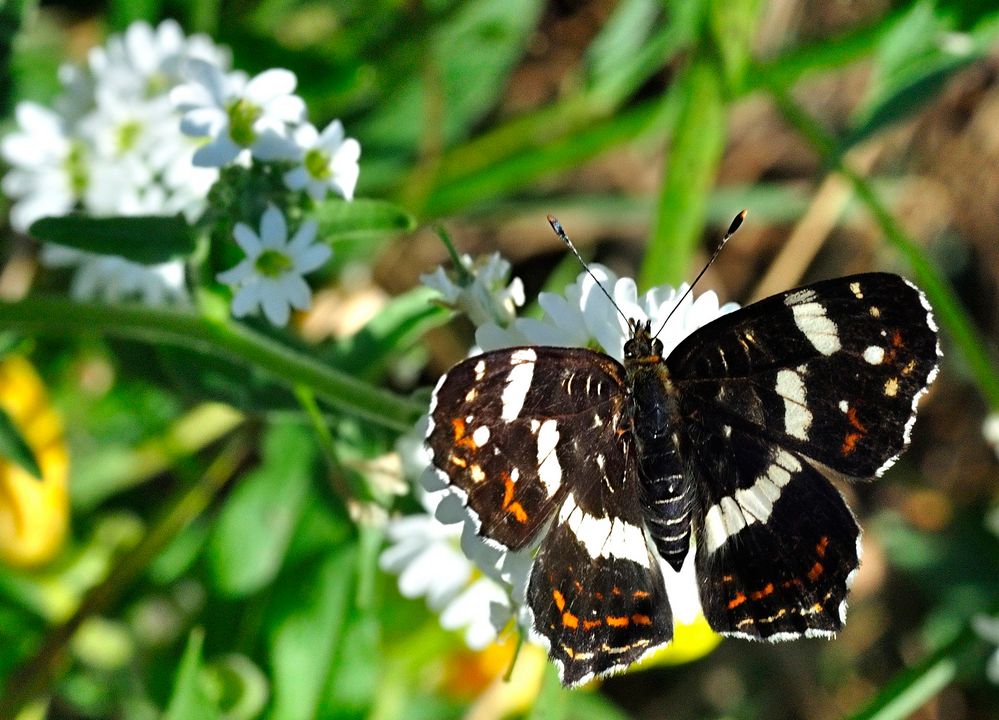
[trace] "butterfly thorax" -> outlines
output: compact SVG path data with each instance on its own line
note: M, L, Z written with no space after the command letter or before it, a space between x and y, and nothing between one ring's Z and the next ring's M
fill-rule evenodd
M663 346L660 340L651 336L649 324L633 323L632 336L625 346L625 362L630 392L630 413L645 520L661 557L678 571L688 551L690 542L693 489L685 477L677 443L677 396L662 355Z

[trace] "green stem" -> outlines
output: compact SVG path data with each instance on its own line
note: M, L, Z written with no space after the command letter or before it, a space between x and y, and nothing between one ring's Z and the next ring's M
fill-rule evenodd
M118 306L76 302L54 298L33 298L15 303L0 303L0 327L60 336L100 334L153 343L174 345L219 355L255 366L265 371L275 380L293 389L297 385L309 386L317 395L335 408L395 430L409 430L425 409L421 404L369 385L249 329L235 324L212 322L188 312L126 305Z
M975 633L971 627L966 627L951 641L916 665L902 672L885 685L867 706L850 717L850 720L902 720L909 717L938 693L957 676L961 668L982 656L985 643Z
M352 497L360 498L364 496L361 492L356 492L360 488L351 489L348 474L340 463L333 436L311 389L303 385L295 385L294 394L308 417L315 433L329 471L330 486L346 507Z
M87 593L72 617L49 632L35 655L10 675L0 701L0 720L13 720L25 704L45 693L66 667L68 643L86 619L107 612L140 576L165 546L206 509L212 500L225 486L248 455L251 446L245 437L236 437L222 450L205 472L203 478L183 491L137 545L117 563L106 579Z
M786 119L807 138L831 170L841 173L851 183L858 198L867 208L887 239L907 262L915 279L929 299L936 317L955 344L991 408L999 412L999 374L996 370L997 363L990 355L984 340L965 311L952 287L936 269L927 254L904 230L881 200L868 180L846 165L834 139L790 97L786 91L772 82L766 81L769 90Z

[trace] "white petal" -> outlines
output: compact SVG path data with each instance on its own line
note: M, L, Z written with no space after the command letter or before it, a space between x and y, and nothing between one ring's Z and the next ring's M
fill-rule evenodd
M216 277L219 282L233 286L238 285L244 282L254 275L253 268L253 261L249 259L244 259L235 266L225 271L218 273Z
M273 68L258 74L249 81L243 91L244 97L256 105L263 106L277 96L290 94L295 90L297 79L293 72L285 69Z
M259 123L255 125L256 138L251 147L251 153L254 158L264 161L295 161L301 158L301 151L297 144L290 138L281 132L271 129L257 130Z
M286 186L291 190L300 190L310 183L310 176L304 165L300 165L285 173L283 177Z
M345 134L343 126L340 120L336 119L329 123L319 136L317 144L322 148L334 151L338 148L343 141Z
M192 158L192 164L199 167L222 167L237 159L242 149L226 135L222 135L209 143L200 147L194 154Z
M287 273L278 280L285 297L292 307L301 310L307 310L311 305L311 289L301 276L294 273Z
M332 250L328 245L322 244L316 244L296 255L294 259L294 266L297 273L304 274L308 273L323 265L332 255Z
M306 106L303 99L296 95L283 95L272 100L266 103L264 107L264 112L270 117L278 119L289 124L295 124L301 122L306 113Z
M247 315L258 307L260 300L260 292L261 288L259 282L251 282L240 288L233 298L231 309L233 316L239 318Z
M265 315L273 325L280 327L287 325L290 315L290 309L287 300L284 296L280 286L277 282L270 280L261 282L261 301Z
M316 237L318 226L314 220L309 220L302 223L290 241L287 248L290 254L294 255L304 250L313 243Z
M244 252L248 258L255 259L263 250L260 239L254 230L244 223L238 222L235 226L233 232L234 238L239 246Z
M269 204L261 218L259 238L263 247L270 249L285 249L287 237L287 228L286 221L281 211L273 204Z
M228 116L222 111L213 107L194 108L183 115L180 124L180 129L183 134L191 137L214 136L228 131Z

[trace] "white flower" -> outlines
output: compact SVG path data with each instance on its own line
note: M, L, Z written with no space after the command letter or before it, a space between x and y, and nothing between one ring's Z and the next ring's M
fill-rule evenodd
M290 315L290 306L304 311L311 305L311 290L302 275L318 268L330 258L332 252L328 245L316 242L317 224L312 221L304 222L289 242L287 235L287 225L281 210L270 204L262 216L259 235L244 223L237 223L234 230L235 240L246 254L246 258L234 267L218 275L218 280L236 289L231 309L235 317L242 317L261 306L268 320L277 327L286 325Z
M158 306L173 302L185 302L188 297L184 281L185 275L183 262L179 260L148 266L126 260L120 257L95 254L51 244L42 248L42 262L49 267L76 267L70 290L71 296L80 301L97 299L112 303L135 298L150 306Z
M301 98L292 94L298 81L293 73L283 69L269 69L248 80L243 73L226 73L215 64L192 58L186 65L186 72L191 81L173 89L170 94L171 101L184 114L181 123L181 131L189 136L208 138L208 142L195 152L193 161L196 166L220 167L234 161L247 150L256 158L262 160L293 159L296 153L294 142L288 137L289 127L303 121L306 107Z
M320 134L311 123L304 123L294 131L293 137L300 154L298 160L300 164L284 175L285 184L292 190L305 190L317 202L323 200L331 187L347 200L352 200L359 173L360 144L354 138L346 138L342 124L339 120L334 120Z
M483 351L519 345L547 345L571 347L598 347L619 361L623 360L623 346L631 334L625 320L587 273L582 272L575 283L567 287L564 296L553 293L539 293L538 303L544 311L542 319L518 318L507 327L491 322L480 324L475 339ZM706 291L694 300L693 293L687 295L676 309L677 303L688 287L685 283L676 289L667 286L655 287L638 299L636 283L630 278L619 278L611 271L597 263L589 267L608 291L627 318L644 321L650 318L654 334L672 311L672 316L658 337L662 341L665 356L691 333L711 321L738 308L736 303L728 303L721 307L714 291Z
M421 275L421 283L440 292L443 304L465 313L478 327L487 324L505 327L511 323L516 316L517 308L523 305L525 300L523 284L519 277L509 281L511 268L510 263L501 257L498 252L487 257L474 260L468 255L461 256L463 270L456 283L440 265L433 273Z
M20 102L15 109L18 130L3 139L0 151L12 168L3 178L2 187L4 193L15 200L10 214L12 227L23 233L36 219L51 215L61 215L71 210L83 194L89 183L86 147L69 135L67 124L53 111L31 102Z
M91 215L184 214L192 223L204 213L209 189L219 176L216 168L195 168L191 162L198 143L179 132L180 116L169 101L169 91L181 80L180 69L189 58L201 58L227 68L229 54L203 35L185 37L179 25L169 19L154 29L145 22L132 23L123 34L109 37L105 45L91 49L85 67L65 66L59 69L63 90L55 102L55 112L30 103L20 103L16 112L21 129L4 139L2 153L12 168L3 181L3 192L16 200L11 211L12 226L23 231L40 216L62 215L77 206ZM47 245L40 256L43 264L77 268L70 293L79 299L138 297L153 304L187 298L181 261L149 267L110 257Z
M972 626L976 633L984 640L997 646L996 650L991 655L986 666L986 675L992 683L999 685L999 617L992 617L981 614L972 618Z
M228 51L214 44L208 36L199 34L186 37L177 21L166 19L154 29L143 20L131 23L123 34L109 37L104 46L93 47L88 55L88 64L98 85L119 97L137 99L161 96L183 80L183 66L188 59L196 58L225 69L229 67L230 59Z
M389 544L380 557L381 569L397 575L400 592L407 598L425 597L429 607L438 614L442 627L454 630L464 629L464 639L470 648L481 649L493 641L512 616L512 605L508 583L503 583L497 567L485 559L488 554L495 561L500 554L455 524L444 524L435 517L453 498L446 493L425 491L417 487L416 492L426 512L390 519L386 529ZM426 470L430 459L421 443L428 422L425 416L412 432L400 439L397 445L405 469L417 476ZM480 561L473 565L470 555Z

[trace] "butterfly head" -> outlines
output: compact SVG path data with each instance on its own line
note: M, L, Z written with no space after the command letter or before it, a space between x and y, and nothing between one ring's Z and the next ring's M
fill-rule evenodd
M651 334L651 320L643 322L636 320L629 321L631 328L631 336L624 346L624 357L627 364L656 364L662 361L663 343Z

